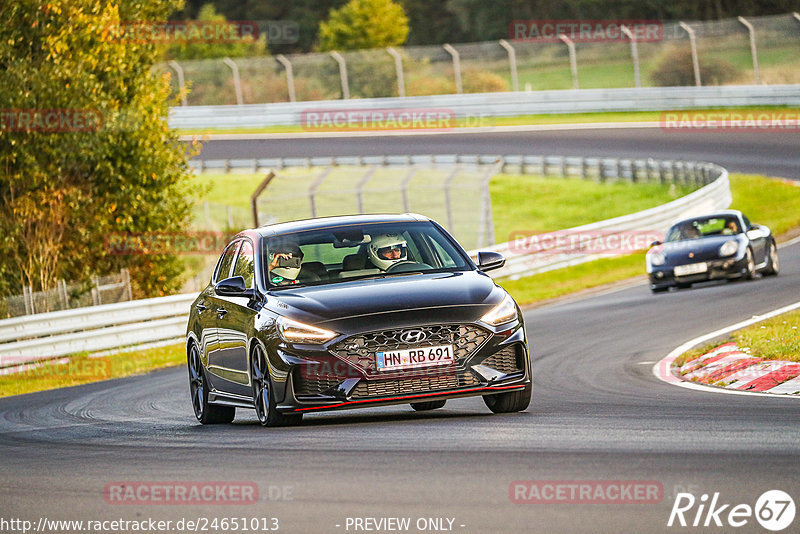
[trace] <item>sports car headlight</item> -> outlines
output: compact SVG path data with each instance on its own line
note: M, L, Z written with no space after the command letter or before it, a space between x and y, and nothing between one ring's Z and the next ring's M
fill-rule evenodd
M284 317L279 317L276 322L278 331L282 339L287 342L294 343L321 344L326 342L337 336L336 332L309 325Z
M738 251L738 242L734 240L729 240L722 245L719 250L719 254L721 257L730 256L734 254Z
M482 321L493 326L497 326L511 321L515 319L517 315L517 309L515 303L509 294L506 294L503 300L489 312L482 317L481 320Z
M661 252L651 252L648 256L651 265L656 266L662 266L665 262L665 255Z

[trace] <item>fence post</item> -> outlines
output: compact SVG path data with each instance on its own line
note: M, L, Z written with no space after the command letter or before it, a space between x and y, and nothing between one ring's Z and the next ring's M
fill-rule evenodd
M569 37L563 34L559 34L559 39L567 45L569 52L571 74L573 82L573 89L579 89L577 65L576 52L575 48L574 43Z
M412 168L407 174L404 178L401 184L401 188L403 203L403 208L406 213L410 212L410 204L408 194L408 190L409 184L411 180L417 173L417 169Z
M317 190L333 169L333 167L327 167L317 178L310 186L308 192L310 204L311 217L313 218L317 217L317 209L316 205L315 196Z
M242 91L238 67L232 59L225 57L223 61L232 71L234 86L236 95L237 105L243 105L243 100Z
M750 45L753 64L754 72L754 81L757 85L761 83L757 57L757 52L754 28L751 23L741 16L739 16L737 20L747 28L749 35Z
M174 60L169 60L168 65L176 72L178 79L179 89L181 100L181 106L188 106L187 101L186 90L185 85L184 72L181 66Z
M507 51L509 59L510 71L512 83L512 89L515 93L519 90L518 85L518 78L517 65L515 51L513 47L508 41L504 39L499 39L499 44Z
M633 59L634 74L635 82L635 87L640 89L641 85L638 49L637 43L632 33L628 27L623 25L622 28L623 33L628 37L631 43L631 51Z
M57 289L61 298L63 309L69 309L69 300L67 290L66 282L62 279L57 281Z
M406 97L405 88L403 66L402 62L402 58L395 48L391 47L387 47L387 51L393 58L395 63L396 75L398 87L398 97Z
M684 29L689 35L692 59L695 82L695 86L701 86L701 75L699 67L699 62L697 49L695 32L689 25L679 20L680 27Z
M338 63L339 69L341 86L343 98L344 100L350 99L350 95L347 71L346 63L343 57L340 53L335 51L331 51L330 56Z
M359 215L365 213L363 198L363 189L376 171L378 169L374 166L369 169L359 181L356 186L357 203Z
M461 73L460 60L460 55L458 51L452 46L448 42L443 45L444 50L448 52L451 55L453 64L457 94L462 94L463 90Z
M256 228L260 226L259 222L259 218L257 205L257 201L259 197L267 187L271 181L275 176L275 172L270 171L256 189L251 196L250 200L253 219L254 225Z
M274 56L278 62L283 66L286 72L288 90L289 102L296 102L296 97L294 80L293 75L293 68L291 63L285 55L281 54Z
M454 232L454 224L451 201L450 189L452 180L456 177L459 171L457 164L445 180L443 185L444 189L447 224L448 225L447 230L452 233Z
M126 268L122 268L121 271L122 280L125 285L125 291L128 301L133 301L132 294L132 290L129 270Z

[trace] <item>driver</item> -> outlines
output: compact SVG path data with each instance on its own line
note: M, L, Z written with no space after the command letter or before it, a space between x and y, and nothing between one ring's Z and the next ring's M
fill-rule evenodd
M300 272L303 253L297 245L293 244L281 244L270 250L268 270L270 282L275 285L283 285L298 284L297 278Z
M393 234L376 235L370 242L368 248L368 254L371 261L376 267L383 271L387 271L391 267L398 263L408 261L407 246L407 242L401 235Z

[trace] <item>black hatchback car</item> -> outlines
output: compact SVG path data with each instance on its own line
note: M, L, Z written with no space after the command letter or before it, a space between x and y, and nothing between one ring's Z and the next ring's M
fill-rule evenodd
M646 266L653 292L667 291L671 286L686 288L697 282L725 279L752 279L757 272L767 275L778 275L779 263L776 243L768 227L752 223L740 211L726 210L706 215L684 219L673 224L667 233L665 243L655 242L646 257Z
M514 299L483 272L503 265L505 260L498 252L479 252L476 265L458 243L439 224L423 216L406 214L336 217L276 224L239 233L223 251L209 285L192 304L187 331L187 351L191 399L197 419L204 424L232 422L236 408L254 409L262 426L276 426L298 423L306 412L407 403L417 410L440 409L447 399L479 395L494 413L522 411L530 405L532 377L523 318Z

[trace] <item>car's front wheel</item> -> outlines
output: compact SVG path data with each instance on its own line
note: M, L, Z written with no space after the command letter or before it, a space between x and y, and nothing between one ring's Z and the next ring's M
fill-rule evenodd
M187 357L188 362L190 393L194 411L197 420L203 424L219 424L232 422L235 416L235 407L211 405L208 400L208 387L204 369L201 360L199 350L193 341L189 346Z
M427 411L441 408L445 406L447 400L439 400L435 401L431 401L423 402L411 403L412 408L417 411Z
M265 427L286 426L300 423L302 419L302 414L285 415L278 412L272 391L268 368L264 351L261 346L257 345L252 352L250 369L255 411L260 424Z
M743 276L744 280L750 280L754 278L755 274L755 263L753 254L749 246L746 251L746 257L745 255L746 263L745 272Z
M526 385L524 389L504 393L482 396L487 407L494 413L506 413L523 411L529 406L532 394L532 382Z

